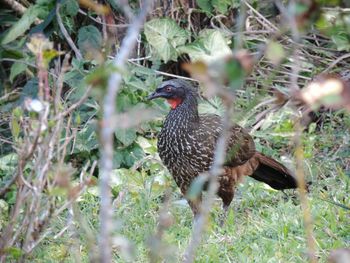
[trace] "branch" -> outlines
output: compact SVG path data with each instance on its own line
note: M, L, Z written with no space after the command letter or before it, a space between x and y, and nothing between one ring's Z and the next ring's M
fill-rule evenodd
M327 73L340 62L343 60L350 58L350 53L347 53L343 55L338 58L329 65L322 73Z
M124 28L130 26L129 24L113 24L105 23L89 15L81 9L80 8L78 12L86 16L97 23L110 27L120 28Z
M110 181L110 177L113 165L113 155L114 129L112 126L116 110L116 96L119 90L122 79L121 73L125 67L126 62L132 51L149 9L150 9L150 0L145 0L139 14L128 29L126 35L123 40L119 52L115 58L113 63L119 70L111 75L108 81L107 91L103 103L103 116L101 124L100 139L101 139L100 174L100 195L101 199L100 220L101 223L99 237L100 262L110 263L112 255L111 247L112 216Z
M155 70L151 70L155 73L159 75L162 75L175 78L187 80L197 82L199 81L197 80L196 79L182 76L169 73L163 72L164 71ZM139 64L134 62L135 60L133 59L131 60L129 60L129 62L136 66L144 68L147 68Z
M304 171L303 170L303 148L301 140L302 133L302 129L299 118L295 124L295 130L296 134L294 138L295 151L296 171L296 175L299 195L303 216L305 232L306 232L306 238L308 258L310 263L315 263L318 261L316 255L316 245L314 236L313 231L313 226L311 213L307 195L307 189ZM298 82L299 76L299 72L301 68L301 62L300 57L298 51L298 44L301 38L299 30L297 25L295 16L291 16L287 9L281 2L276 0L275 3L284 18L287 21L291 28L292 36L293 59L294 63L292 65L291 70L293 74L290 75L290 90L299 91Z
M63 24L61 17L59 13L60 3L57 3L56 10L57 21L60 28L62 34L63 34L67 41L70 47L71 47L75 54L78 60L82 60L83 58L79 50L76 46L71 38L68 33Z

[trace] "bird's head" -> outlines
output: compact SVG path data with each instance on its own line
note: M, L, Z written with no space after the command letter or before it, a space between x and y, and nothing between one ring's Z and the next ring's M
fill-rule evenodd
M148 96L148 99L151 100L157 98L163 98L167 100L170 105L172 109L174 109L185 101L187 98L192 97L196 97L197 93L196 89L192 86L192 84L184 80L180 79L172 79L162 83L152 94Z

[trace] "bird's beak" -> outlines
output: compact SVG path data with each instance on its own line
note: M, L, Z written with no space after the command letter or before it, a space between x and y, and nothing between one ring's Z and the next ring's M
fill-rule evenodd
M162 94L161 93L157 93L156 91L154 92L147 97L148 100L152 100L156 98L162 97Z

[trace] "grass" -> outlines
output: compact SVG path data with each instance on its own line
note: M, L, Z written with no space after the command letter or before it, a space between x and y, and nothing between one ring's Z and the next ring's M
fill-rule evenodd
M305 255L306 247L300 206L298 201L291 192L286 196L248 178L245 183L238 187L236 197L233 203L225 225L221 227L217 224L220 211L220 202L216 205L211 215L208 231L205 235L202 245L197 253L197 262L305 262ZM134 250L133 262L148 262L148 252L149 248L147 240L154 234L157 224L158 210L162 204L149 199L131 198L124 202L116 214L117 234L125 237L133 244ZM325 262L330 250L336 248L350 246L349 212L343 208L322 200L320 196L320 187L313 187L309 197L315 227L314 232L317 243L320 262ZM191 232L192 216L189 207L172 204L169 212L173 218L173 225L166 230L163 241L167 244L165 253L161 253L163 257L168 258L167 262L179 262L188 242ZM57 262L65 258L64 262L74 262L69 252L72 241L68 233L57 240L48 239L33 258L37 258L39 263L43 258L47 262ZM85 200L80 203L83 215L90 226L96 230L98 214L97 215L98 200L86 193ZM338 185L342 182L336 178L329 178L326 183L334 186L325 193L334 200L341 200L349 189ZM64 226L65 222L61 219L57 219L54 223L57 229ZM87 248L83 246L82 255L82 261L87 261ZM125 258L117 258L115 262L126 262ZM48 255L56 255L52 257L48 260ZM146 193L141 192L140 196Z
M220 200L214 207L202 244L197 252L196 262L306 262L306 244L300 204L296 192L292 190L283 193L272 189L248 177L238 188L225 225L221 228L218 224L221 208ZM166 262L179 262L190 238L192 223L192 214L186 203L181 201L181 195L169 174L158 164L148 160L140 171L122 169L114 175L119 177L119 183L113 186L113 192L120 198L114 203L115 211L115 233L118 238L115 249L115 262L149 262L149 251L157 252ZM350 188L350 178L344 168L349 160L348 149L350 115L343 113L339 114L327 115L328 120L316 129L312 128L304 133L305 159L305 169L308 179L312 181L309 197L314 226L314 234L317 246L317 255L321 262L326 262L331 249L350 246L350 210L345 207L350 207L348 195ZM68 231L55 240L51 235L34 253L33 262L75 262L73 244L79 242L81 246L79 256L82 262L88 261L89 249L87 245L86 233L90 233L95 240L98 229L98 198L96 188L84 194L79 203L81 221L74 222L79 238ZM257 140L258 147L274 156L285 155L286 148L292 150L289 137L271 135L273 127L273 132L286 132L277 131L272 117L271 125L260 131L265 137ZM156 231L159 213L162 206L165 190L171 188L170 208L169 212L172 223L165 231L162 242L157 244L152 238ZM66 214L51 222L55 233L59 232L66 224ZM286 109L275 114L275 118L282 122L288 120L290 112ZM151 141L151 154L155 155L155 141ZM86 226L82 228L82 220ZM263 140L269 141L268 146Z

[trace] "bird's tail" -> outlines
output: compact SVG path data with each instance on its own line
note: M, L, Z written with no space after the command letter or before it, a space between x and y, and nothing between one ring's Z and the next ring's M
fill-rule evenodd
M269 185L273 188L279 190L297 188L297 181L293 173L286 167L282 164L275 160L262 154L258 152L253 157L258 163L257 167L251 176L252 177L257 180L265 183Z

